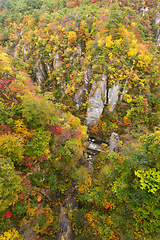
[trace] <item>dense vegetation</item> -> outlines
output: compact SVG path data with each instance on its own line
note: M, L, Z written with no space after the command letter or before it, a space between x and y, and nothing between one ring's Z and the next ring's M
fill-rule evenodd
M154 22L160 7L159 1L118 1L76 0L72 1L64 0L0 0L0 39L1 43L0 52L0 239L21 239L25 231L30 228L42 239L56 239L59 231L58 224L59 211L65 197L70 190L74 188L74 196L79 205L78 209L69 212L74 234L74 239L120 239L124 240L141 239L160 239L160 80L160 69L159 48L155 42L158 26ZM123 100L118 102L113 112L109 110L108 97L104 100L105 104L104 109L99 121L86 127L86 114L89 104L89 94L91 90L97 91L94 83L99 81L103 75L107 75L107 93L113 85L119 85L119 95ZM105 142L114 130L120 136L119 152L110 152L104 143L103 152L97 153L93 161L94 170L90 171L84 162L83 154L86 150L88 135ZM75 98L78 90L85 87L78 110L76 105ZM88 84L84 83L84 78L87 74Z

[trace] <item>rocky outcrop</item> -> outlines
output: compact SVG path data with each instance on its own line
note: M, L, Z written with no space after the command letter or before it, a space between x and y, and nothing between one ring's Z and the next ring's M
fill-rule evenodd
M27 53L27 47L24 46L23 49L23 54L25 62L27 62L28 58Z
M90 105L87 109L87 113L86 117L87 125L90 124L97 122L100 118L100 114L101 115L103 111L104 105L106 102L106 92L107 94L106 87L106 82L107 76L104 74L101 79L100 81L96 82L94 80L91 91L89 95L89 101Z
M76 103L77 110L79 110L79 106L83 104L85 99L86 92L87 90L83 87L79 89L76 94L74 98L74 102Z
M160 46L160 29L158 28L157 30L156 43L157 46Z
M39 58L36 63L37 67L36 72L35 73L37 82L40 87L42 86L42 83L44 79L44 71L43 66Z
M160 28L157 29L156 43L157 46L160 46ZM160 14L158 11L156 14L155 20L155 24L158 25L160 24Z
M124 86L123 91L122 89L122 94L120 96L120 101L122 102L124 99L124 95L128 92L127 85L127 81L126 79Z
M155 20L155 24L158 25L160 22L160 13L158 11L156 14Z
M144 17L146 12L150 10L149 9L148 7L142 7L141 9L141 13L142 17Z
M87 89L91 79L91 75L92 71L93 70L89 69L85 71L84 80L84 88Z
M84 82L83 87L79 88L79 89L76 94L74 98L74 102L76 103L77 109L78 110L80 105L82 105L85 101L86 91L87 93L89 89L89 85L91 78L91 69L89 69L85 71L84 78Z
M61 65L59 57L58 50L55 54L53 62L53 66L56 71L60 66Z
M117 135L114 131L111 135L109 142L109 150L112 151L118 151L118 147L119 141L118 133Z
M111 113L114 109L118 100L119 90L119 84L115 85L114 83L113 86L109 89L108 94L108 98L109 110Z
M95 143L90 143L88 147L86 148L89 150L96 151L97 152L101 152L102 151L99 145Z

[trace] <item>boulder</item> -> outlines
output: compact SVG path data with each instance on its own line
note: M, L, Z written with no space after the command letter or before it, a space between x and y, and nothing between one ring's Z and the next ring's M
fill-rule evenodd
M119 141L118 133L117 135L114 131L111 135L109 142L109 150L112 151L118 151L118 147Z
M87 148L88 150L100 152L103 150L101 150L99 145L95 143L90 143L88 147Z

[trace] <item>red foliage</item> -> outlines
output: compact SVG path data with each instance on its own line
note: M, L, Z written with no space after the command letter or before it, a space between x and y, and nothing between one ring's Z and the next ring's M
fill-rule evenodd
M80 137L82 137L82 135L80 131L78 129L77 136L78 140Z
M52 136L56 135L58 133L62 133L62 129L61 126L53 125L52 126L48 125L47 126L47 130L50 131Z
M41 26L41 21L39 19L38 24L39 29Z
M30 168L33 166L35 166L35 164L29 157L25 156L24 157L24 158L23 162L18 165L21 166L23 165L26 166Z
M56 130L57 126L55 125L49 126L51 125L47 125L47 130L50 131L52 136L54 136L55 135L57 131Z
M57 126L56 129L57 132L60 133L62 132L62 130L61 126Z
M12 131L8 125L5 125L4 128L5 133L11 133Z
M91 0L91 4L96 3L98 1L96 0Z
M22 193L18 196L18 200L23 200L25 198L24 193Z
M0 134L11 133L12 131L8 125L3 125L5 126L0 125Z
M48 159L49 155L48 154L44 154L42 155L40 160L43 161Z
M62 54L59 54L59 59L62 60Z
M123 159L120 157L119 156L120 163L123 164Z
M6 75L2 75L0 78L0 89L2 89L5 85L6 87L7 83L8 83L12 80L7 79L7 76Z
M107 199L104 199L103 205L105 208L106 209L110 208L112 211L112 203L111 205L108 201L107 203Z
M92 132L97 135L98 131L98 127L94 125L92 128Z
M133 124L129 122L124 124L127 126L131 126Z
M8 26L8 20L7 18L5 22L6 26Z
M18 84L16 80L16 79L13 78L12 81L9 85L10 93L14 94L19 92L22 96L24 94L29 90L31 92L35 92L36 87L34 85L32 81L25 72L22 72L23 76L25 80L26 81L22 80L22 82L21 80L22 84Z
M12 214L10 210L6 209L5 212L5 216L3 216L1 217L5 220L8 219L12 217Z

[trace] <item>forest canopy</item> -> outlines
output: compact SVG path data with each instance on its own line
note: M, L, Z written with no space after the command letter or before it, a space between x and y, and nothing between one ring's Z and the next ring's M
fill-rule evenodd
M92 239L131 240L160 239L160 233L160 57L159 45L160 2L152 0L148 1L63 0L0 0L0 151L0 239L27 239L29 232L36 239L67 239L61 220L64 213L73 239ZM119 143L115 151L111 151L110 145L112 140L110 136L114 131L118 135ZM98 111L98 118L95 117Z

